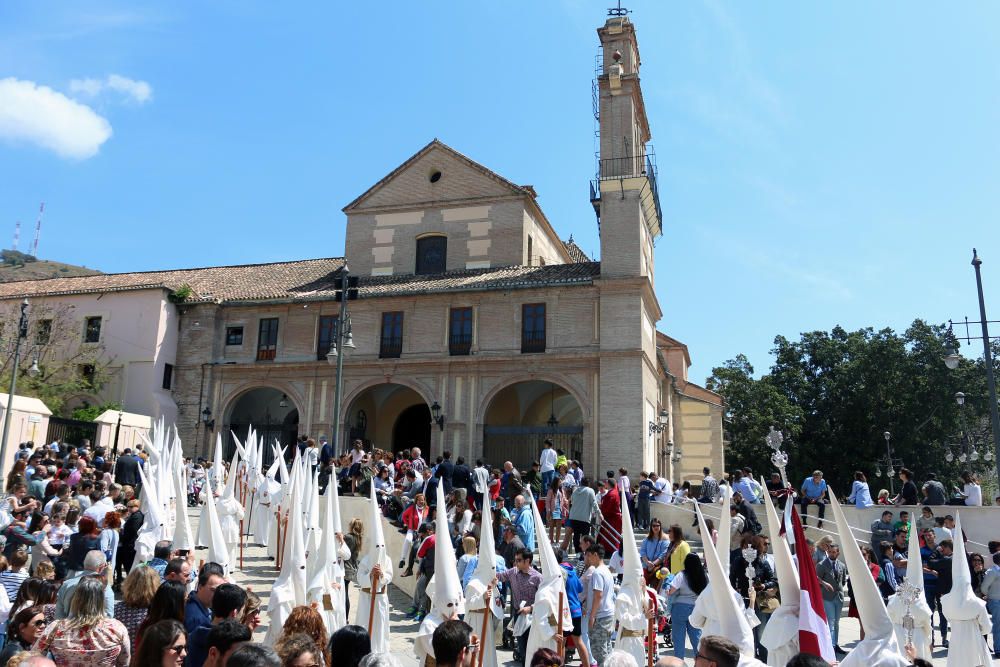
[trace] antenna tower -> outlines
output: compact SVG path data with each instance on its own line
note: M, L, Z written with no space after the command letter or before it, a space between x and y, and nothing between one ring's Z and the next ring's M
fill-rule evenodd
M14 236L13 241L13 247L12 249L16 251L18 248L20 238L21 222L17 221L16 223Z
M37 258L37 252L41 226L43 213L44 213L44 202L41 202L36 227L32 248L31 255Z

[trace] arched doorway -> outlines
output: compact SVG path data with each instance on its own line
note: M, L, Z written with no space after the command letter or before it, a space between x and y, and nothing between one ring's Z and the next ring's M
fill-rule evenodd
M552 439L556 449L561 449L569 458L582 460L583 412L573 395L558 384L537 380L516 383L504 388L493 397L485 413L484 426L484 459L495 467L508 460L521 470L529 468L532 462L537 460L546 438Z
M395 422L393 429L392 449L394 452L415 447L419 447L426 457L430 457L431 431L431 414L428 407L424 402L407 408L400 413Z
M272 387L258 387L247 391L239 396L232 404L224 427L224 456L230 460L235 449L232 432L244 443L251 426L264 442L264 461L266 466L274 458L270 445L277 440L283 448L294 444L298 435L299 413L291 398L281 391Z
M394 452L413 447L419 447L425 460L431 456L431 417L427 401L414 388L394 383L381 383L364 390L352 400L344 416L344 442L348 443L356 439L362 439L367 449L377 448Z

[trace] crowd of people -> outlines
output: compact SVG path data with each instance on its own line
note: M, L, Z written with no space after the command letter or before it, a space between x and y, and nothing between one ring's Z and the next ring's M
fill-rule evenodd
M624 667L635 664L635 656L621 649L616 606L627 567L627 535L646 533L637 548L643 581L654 602L648 613L669 652L658 663L666 667L693 655L703 664L738 665L740 648L729 638L708 631L697 605L711 580L705 558L692 550L681 525L663 526L654 505L717 504L725 499L730 509L723 540L710 517L696 524L701 540L720 547L730 585L757 619L754 638L756 658L767 659L761 632L781 601L773 549L756 512L766 495L781 509L793 496L778 474L762 486L747 467L716 481L707 467L696 493L689 482L675 486L654 472L640 472L635 482L624 467L593 478L548 440L528 470L519 470L509 461L496 468L446 452L427 462L418 448L396 453L367 449L360 440L338 454L326 439L301 438L297 453L317 475L321 489L335 483L341 494L375 495L383 516L400 530L402 546L396 558L402 577L416 577L407 619L420 624L432 609L431 588L439 549L453 551L459 581L467 593L479 564L485 507L492 517L492 566L505 608L498 635L522 664L552 667L577 656L583 666ZM74 447L56 442L36 450L29 442L21 445L5 481L6 494L0 504L0 623L0 664L124 665L325 667L331 665L394 667L393 656L374 652L366 628L347 624L331 634L315 605L294 607L270 647L252 639L261 616L261 600L252 590L237 585L219 563L195 564L195 550L175 550L169 541L158 541L148 562L136 562L136 541L144 519L140 497L147 456L141 445L114 458L85 441ZM967 472L951 500L931 474L921 488L924 501L919 518L887 510L871 526L871 541L860 548L884 602L888 603L905 581L915 543L920 553L923 593L943 646L948 646L948 622L942 600L951 590L956 522L951 514L935 516L935 505L981 505L983 495L974 476ZM531 616L542 581L538 563L540 544L550 545L563 572L566 607L572 620L564 658L544 648L527 655L528 633L520 617ZM839 620L846 601L849 615L859 617L840 545L830 536L809 543L834 646L839 653ZM993 621L993 646L1000 647L1000 542L990 542L988 559L974 552L968 556L972 593L985 600ZM470 665L481 645L475 629L456 616L434 629L432 643L437 665ZM818 470L802 482L795 501L806 524L812 505L820 528L832 493ZM342 536L347 587L365 588L358 571L366 523L354 518ZM206 480L223 473L204 460L186 461L189 505L203 502ZM858 472L846 502L863 508L874 504L863 473ZM902 470L903 490L887 503L917 504L912 472ZM758 556L744 568L749 550ZM446 500L438 507L438 488Z

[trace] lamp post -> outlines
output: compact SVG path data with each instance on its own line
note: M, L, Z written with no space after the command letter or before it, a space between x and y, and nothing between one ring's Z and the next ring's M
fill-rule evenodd
M772 426L769 427L769 432L765 439L766 444L773 450L771 458L772 463L778 468L784 488L790 488L786 472L788 461L788 454L780 450L783 442L783 434Z
M881 465L885 465L885 474L887 475L890 487L890 493L894 495L894 479L897 473L895 467L898 465L901 469L903 465L902 459L894 459L892 455L891 442L891 434L888 430L882 433L886 443L886 456L877 464L875 473L878 478L883 475Z
M20 353L21 341L27 337L28 329L28 300L24 299L21 304L21 309L12 367L11 381L4 418L2 437L0 441L0 465L5 465L9 434L11 413L13 408L13 399L15 395ZM36 362L32 367L38 367Z
M969 324L979 324L981 328L981 336L984 352L984 362L987 378L991 424L994 452L993 457L996 462L998 479L1000 479L1000 426L1000 410L998 410L996 386L991 345L992 338L989 334L988 321L986 313L981 274L981 267L982 261L974 247L971 264L974 268L976 279L980 318L979 322L969 322L966 317L966 337L955 336L949 320L949 333L952 338L970 343L972 339L968 329ZM948 368L954 370L958 365L960 359L957 349L953 349L943 360Z
M329 364L336 365L332 433L332 445L334 452L339 452L341 403L344 354L345 349L355 349L348 310L350 277L348 267L345 263L342 270L341 283L341 290L337 293L340 306L334 339L327 354L327 360Z

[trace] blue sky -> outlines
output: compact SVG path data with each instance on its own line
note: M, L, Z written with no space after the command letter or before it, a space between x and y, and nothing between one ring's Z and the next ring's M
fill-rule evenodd
M532 184L557 231L599 256L597 229L586 191L595 166L590 83L607 1L552 0L481 3L7 2L0 5L0 244L9 247L16 219L22 221L22 250L29 245L39 201L47 202L39 255L114 272L342 255L343 206L435 136L517 183ZM693 380L701 382L714 366L742 351L763 372L773 337L841 325L903 328L917 316L937 322L978 313L970 250L975 244L983 257L988 305L1000 320L1000 245L996 222L1000 208L1000 5L993 3L808 3L664 2L648 0L627 3L639 33L644 93L659 165L665 230L655 250L662 330L690 344Z

